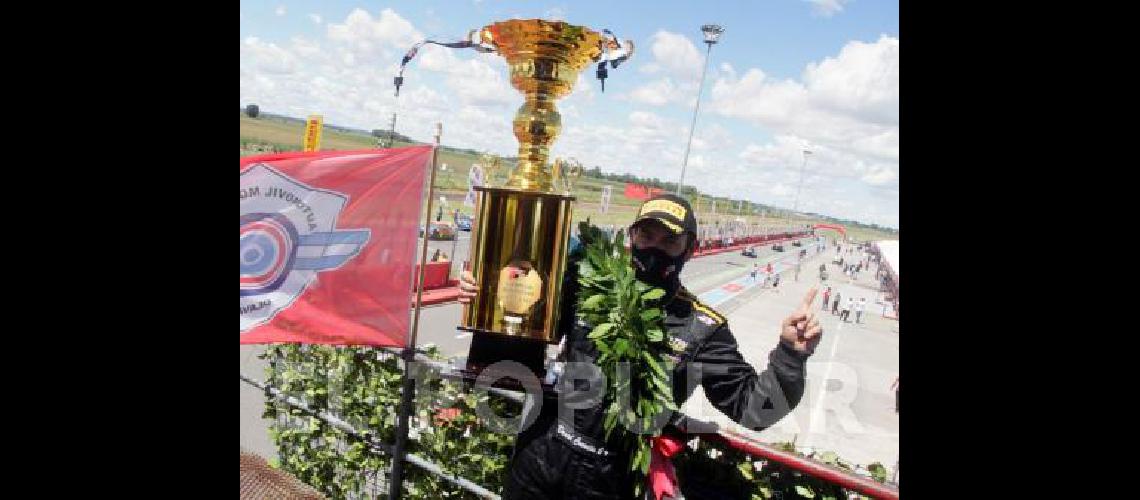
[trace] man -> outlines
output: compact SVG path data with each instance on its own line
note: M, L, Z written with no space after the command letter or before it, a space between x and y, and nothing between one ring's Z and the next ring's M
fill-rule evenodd
M841 299L841 293L837 290L835 295L835 299L832 305L831 314L836 316Z
M899 378L897 375L895 381L892 383L891 388L895 393L895 410L897 414L899 411Z
M846 323L848 321L851 311L853 307L854 301L853 297L847 297L846 301L843 303L841 315L840 319Z
M831 292L831 287L827 287L822 296L822 310L826 311L828 307L829 303L829 299Z
M665 193L645 201L629 231L633 265L639 280L666 290L664 327L672 352L666 354L677 361L673 374L673 396L678 407L696 390L689 378L701 384L709 401L738 424L757 430L768 427L790 412L804 395L805 363L820 341L823 327L810 309L816 290L810 290L798 309L782 321L778 345L770 352L768 366L760 374L744 360L724 317L704 304L681 285L679 276L684 263L692 256L697 226L690 204L682 198ZM536 422L519 434L503 494L505 500L559 498L620 499L632 497L630 459L615 444L604 439L605 395L581 397L586 388L606 387L600 373L593 364L598 354L591 339L586 338L593 328L578 319L574 308L576 289L575 265L570 264L565 282L559 335L567 336L559 358L567 363L557 385L559 395L546 394ZM469 273L462 275L460 301L467 302L475 295L474 281ZM663 433L681 437L686 420L675 413Z
M861 316L865 308L866 304L866 297L861 297L859 301L855 306L856 318L856 322L858 325L861 321Z

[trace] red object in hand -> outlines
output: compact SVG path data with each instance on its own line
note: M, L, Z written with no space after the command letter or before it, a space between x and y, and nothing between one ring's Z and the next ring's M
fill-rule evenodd
M665 435L653 438L651 449L651 459L648 474L648 478L655 500L660 500L665 494L675 498L677 490L676 486L677 482L675 469L670 459L684 448L684 442Z
M461 410L458 408L445 408L439 410L436 414L434 420L437 425L441 425L457 417L461 414Z

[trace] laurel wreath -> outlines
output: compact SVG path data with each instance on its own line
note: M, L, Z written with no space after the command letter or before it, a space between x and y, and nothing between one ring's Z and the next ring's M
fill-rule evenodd
M636 279L630 251L624 244L624 232L619 230L611 241L607 233L587 221L580 223L579 236L585 248L584 257L578 263L578 316L593 328L588 335L599 354L596 363L606 377L607 388L603 402L606 406L604 425L607 442L615 430L619 430L619 440L632 453L631 470L646 476L651 458L651 438L660 434L660 429L653 430L653 421L665 411L677 411L671 384L671 374L675 363L662 355L669 350L667 335L663 326L664 313L661 304L666 292ZM634 494L639 497L646 481L634 481ZM628 374L621 370L628 365Z

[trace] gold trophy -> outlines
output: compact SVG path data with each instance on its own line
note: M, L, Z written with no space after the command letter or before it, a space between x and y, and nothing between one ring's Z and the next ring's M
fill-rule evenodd
M511 85L524 94L525 100L513 119L513 132L519 142L518 164L503 185L477 187L476 220L471 232L471 271L479 288L478 295L464 308L459 329L475 333L471 356L486 360L497 356L476 355L477 345L482 339L486 350L519 349L518 340L529 340L542 345L554 342L559 316L559 299L566 263L574 197L571 192L573 182L582 172L581 164L573 160L548 161L549 149L561 130L561 119L554 102L570 93L581 71L592 63L602 61L597 76L605 78L605 63L621 45L610 35L562 22L533 19L498 22L471 33L481 46L508 59ZM627 41L621 62L628 58L633 46Z

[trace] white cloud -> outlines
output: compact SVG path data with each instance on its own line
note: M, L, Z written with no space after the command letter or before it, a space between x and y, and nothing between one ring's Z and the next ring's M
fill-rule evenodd
M278 5L275 10L275 14L278 16L282 16L286 15L286 7L283 5Z
M521 95L511 87L507 78L508 69L504 59L496 54L473 54L430 44L422 47L417 57L415 71L427 71L445 74L445 82L455 95L465 102L469 103L491 105L501 105L521 102ZM469 59L460 59L460 53L467 55Z
M713 86L710 111L721 116L745 119L774 133L810 141L825 151L817 160L830 154L838 161L842 158L849 174L853 175L854 160L891 165L891 169L897 172L899 156L899 57L899 39L883 35L876 43L850 42L835 56L807 65L802 81L773 79L757 68L748 69L739 79L725 76L717 80ZM877 174L867 177L868 182L885 183L890 176L880 169Z
M392 77L397 71L399 58L420 34L408 22L390 10L382 11L377 18L358 8L340 22L329 22L325 38L318 41L295 37L283 45L263 41L255 37L248 37L241 42L240 89L242 102L257 102L264 110L295 116L317 113L323 114L327 123L364 129L387 128L393 111L399 111L397 131L423 139L431 137L431 124L447 115L462 104L457 97L425 86L425 78L410 78L402 90L398 104L393 94ZM384 52L398 54L384 59Z
M596 79L594 71L592 71L593 66L588 66L580 73L571 93L560 101L563 103L594 103L600 92L600 84Z
M844 4L852 2L850 0L804 0L812 5L814 14L825 17L829 17L843 10Z
M679 104L690 109L694 105L705 57L689 37L660 29L649 39L651 60L639 64L639 72L646 75L662 75L658 79L650 81L629 92L627 97L634 102L656 106L664 106L670 104ZM718 65L711 65L708 69L708 79L714 79L722 73L730 78L735 78L736 73L731 64L725 62Z
M240 55L242 61L256 61L255 68L270 74L290 74L295 72L297 68L297 59L292 53L272 43L263 42L258 37L248 37L242 41Z
M402 54L416 43L424 39L424 35L414 28L412 24L391 9L382 10L379 17L375 19L365 10L358 8L352 11L341 24L328 23L327 28L327 36L332 41L343 43L364 59L372 61L378 60L387 61Z
M692 149L695 151L715 150L724 151L728 150L735 146L735 142L729 129L717 123L707 123L703 124L698 121L696 133L694 135Z
M799 209L895 226L898 224L898 161L888 161L811 142L794 135L777 135L769 143L748 143L736 157L747 173L741 176L741 185L746 189L760 188L769 196L763 202L786 207L792 207L796 199L796 188L800 188ZM801 151L806 147L813 152L805 158ZM875 215L868 215L871 208L875 208ZM802 189L800 185L801 168L803 173Z
M888 185L897 179L897 175L894 171L887 167L877 167L872 169L862 176L861 180L873 186L881 186Z
M773 184L768 190L769 194L778 197L786 197L790 196L794 194L794 189L790 186L783 184Z
M727 62L712 60L684 181L712 194L742 197L761 203L791 207L798 184L802 145L807 141L814 152L805 169L800 208L845 217L873 217L875 222L897 225L898 183L897 38L886 37L874 43L853 42L833 56L805 66L801 79L774 79L759 68L735 67ZM398 113L397 131L419 140L430 140L435 121L444 122L444 144L510 155L518 153L510 122L524 97L509 84L507 63L499 56L427 45L409 66L399 100L394 97L392 83L401 56L415 43L425 38L420 27L390 9L369 12L358 8L340 19L322 19L325 33L315 38L295 36L285 42L249 36L241 40L240 91L242 104L258 103L264 111L302 117L313 112L323 114L327 123L364 129L388 128L393 111ZM659 30L636 60L651 77L638 82L637 73L611 72L616 80L630 77L625 95L601 93L591 66L582 71L572 93L557 102L563 117L563 132L552 148L551 157L575 156L588 166L673 182L679 177L703 55L698 44L682 36Z
M646 63L642 63L639 67L639 72L649 75L653 75L659 73L663 70L662 66L654 62L650 62Z
M542 18L548 20L560 20L565 21L566 17L565 9L561 7L554 7L547 10L543 13Z
M504 105L522 102L522 96L510 86L506 76L506 65L499 56L486 55L482 57L493 58L494 63L483 58L469 59L456 66L454 71L450 73L446 80L448 86L463 102L479 105Z
M311 12L308 16L314 23L319 25L323 23L321 16L317 14Z
M762 169L777 170L799 165L802 160L802 140L792 136L781 135L776 137L774 142L761 145L750 143L739 153L738 157L750 165Z
M819 105L832 108L840 112L848 113L870 122L888 124L899 122L899 39L883 35L876 43L853 41L844 46L838 56L827 58L818 64L810 63L804 73L805 86Z
M675 77L685 79L698 80L704 63L702 54L688 37L663 30L660 30L653 35L650 40L651 45L650 52L653 56L653 64L645 66L653 72L664 71Z
M726 62L722 62L720 65L720 71L725 74L726 77L731 78L736 78L736 72L734 68L730 63Z
M648 129L659 129L665 126L665 120L660 116L650 112L639 111L635 111L629 114L629 121L634 125Z
M681 100L684 96L680 89L674 82L672 78L666 77L645 84L631 91L629 95L630 99L637 102L654 106L662 106L669 103Z
M322 55L321 47L318 43L302 37L295 37L291 39L291 52L303 60L312 60L316 57Z

